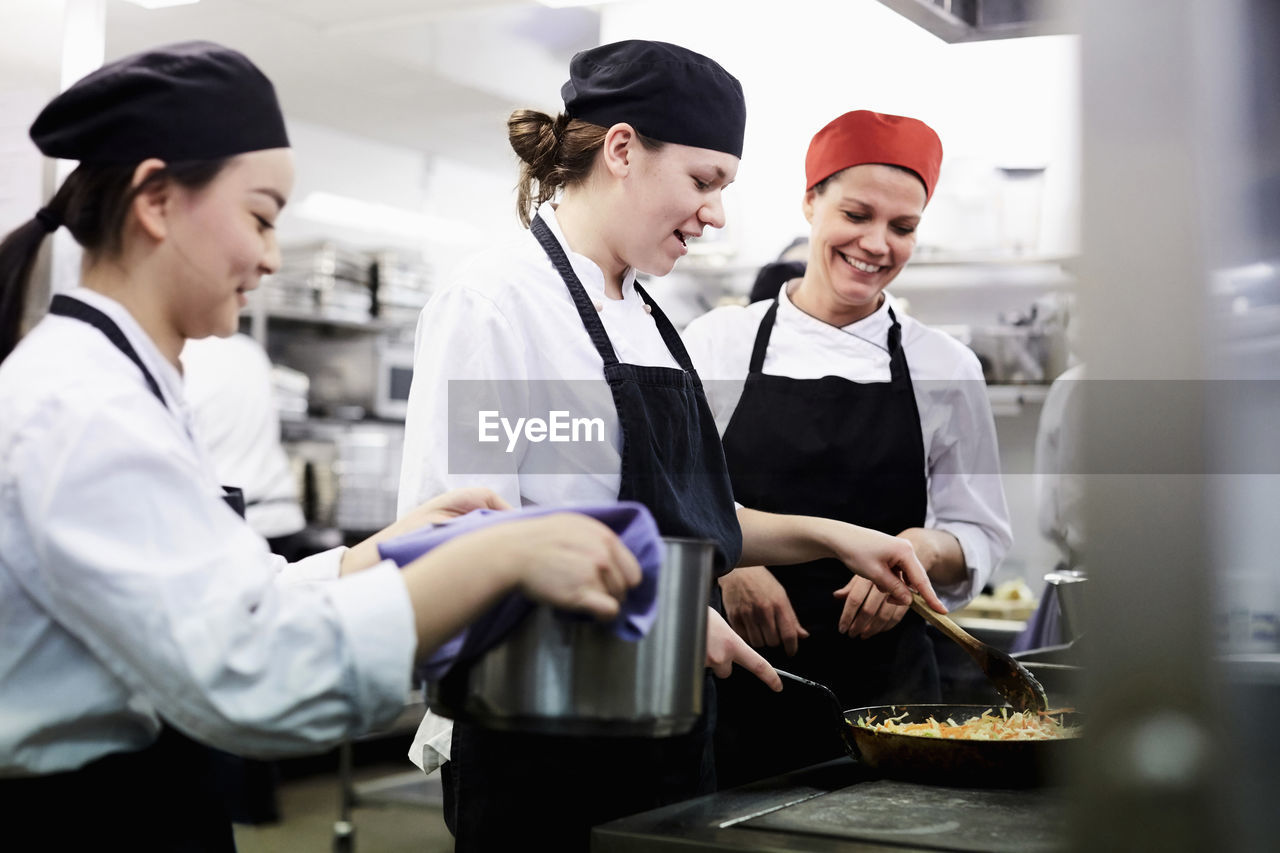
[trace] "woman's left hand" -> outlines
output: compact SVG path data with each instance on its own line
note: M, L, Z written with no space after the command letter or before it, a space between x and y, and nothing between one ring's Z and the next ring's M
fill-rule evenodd
M352 547L342 556L340 574L345 575L371 567L381 561L376 547L379 542L429 526L442 523L477 509L509 510L511 506L492 490L482 487L469 487L449 491L418 505L392 524Z
M712 607L708 610L706 663L718 678L728 678L735 663L745 668L776 692L782 691L782 682L771 664L746 643Z
M934 611L945 614L948 610L935 593L928 575L917 557L909 540L843 522L823 519L822 523L823 537L836 557L846 564L854 573L868 579L894 604L909 606L912 600L911 589L916 590Z

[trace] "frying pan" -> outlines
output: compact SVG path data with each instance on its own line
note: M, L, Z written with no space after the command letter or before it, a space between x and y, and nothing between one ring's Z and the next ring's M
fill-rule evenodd
M941 721L951 718L957 721L980 715L990 705L948 704L887 705L843 710L835 694L823 685L778 669L778 674L786 680L823 693L828 697L832 720L849 755L863 765L883 776L904 781L959 787L1023 788L1044 785L1051 781L1053 768L1073 754L1079 745L1077 739L993 741L930 738L878 731L857 726L856 719L873 717L879 721L906 713L903 722L922 722L931 716ZM1066 725L1082 725L1082 715L1076 712L1063 712L1062 717Z

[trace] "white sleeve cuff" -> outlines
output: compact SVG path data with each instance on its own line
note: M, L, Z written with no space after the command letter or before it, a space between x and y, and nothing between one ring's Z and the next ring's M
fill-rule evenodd
M950 611L964 607L979 594L992 573L989 544L985 535L968 524L953 522L938 523L936 528L952 534L959 541L965 560L967 577L953 584L945 585L935 584L934 590Z
M327 587L326 592L336 610L354 661L356 706L368 715L361 721L365 730L390 722L403 709L411 687L411 674L416 648L415 619L400 571L392 561L385 560L370 569L353 574Z
M337 547L302 559L293 563L285 563L277 576L278 582L289 585L313 582L335 580L339 577L341 561L347 550L347 547Z

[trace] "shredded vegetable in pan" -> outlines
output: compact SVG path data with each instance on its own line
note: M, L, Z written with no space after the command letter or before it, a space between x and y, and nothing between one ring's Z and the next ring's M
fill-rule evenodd
M1046 740L1079 737L1080 727L1065 725L1061 716L1054 718L1054 712L1010 712L1008 708L1001 708L998 714L990 709L961 723L949 718L941 722L931 716L925 722L903 722L907 712L877 723L874 715L868 718L859 716L857 726L881 732L935 738L977 740Z

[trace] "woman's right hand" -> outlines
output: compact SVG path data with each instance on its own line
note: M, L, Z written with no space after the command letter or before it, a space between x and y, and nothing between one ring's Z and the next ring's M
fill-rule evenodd
M836 557L856 574L866 578L892 602L899 605L910 606L912 602L911 589L917 590L930 607L938 613L946 613L947 609L938 597L924 568L907 540L870 529L829 519L822 519L822 536Z
M706 665L713 670L715 676L721 678L729 677L735 664L744 668L776 692L781 691L783 687L780 676L771 664L743 640L714 608L708 607Z
M617 616L622 597L641 580L641 570L633 554L607 526L581 513L565 512L525 519L517 518L455 537L422 555L400 571L410 597L418 638L417 657L424 659L472 620L479 617L505 594L517 588L534 600L608 620Z
M588 613L603 621L616 617L626 592L641 581L641 569L634 555L606 525L581 513L565 512L522 521L514 521L494 529L505 537L506 557L516 569L516 581L522 592L531 598L560 608Z

